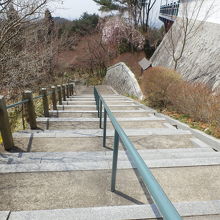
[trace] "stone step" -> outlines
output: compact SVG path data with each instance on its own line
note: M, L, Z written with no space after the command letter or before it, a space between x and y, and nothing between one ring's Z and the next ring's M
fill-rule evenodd
M96 117L97 118L55 118L39 117L35 120L37 120L37 122L85 122L93 122L100 121L100 119ZM117 119L118 122L123 121L156 121L165 121L165 119L161 117L157 117L153 115L149 117L140 117L120 118ZM107 118L107 122L111 122L109 118Z
M92 111L96 110L96 105L82 105L84 106L80 105L57 105L58 110L87 110L89 111L94 110ZM111 110L140 110L138 109L142 110L142 108L141 108L137 105L131 105L133 106L127 105L112 105L114 106L109 106Z
M96 104L95 100L89 101L85 100L81 101L83 100L79 101L78 100L76 101L62 101L62 105L96 105Z
M21 151L28 152L67 152L74 151L72 152L85 151L107 151L112 150L113 142L115 137L108 136L106 140L106 146L107 147L103 148L103 138L100 136L92 136L70 137L42 137L33 135L29 137L14 137L15 146ZM129 136L129 138L137 149L166 149L173 148L171 149L180 148L193 148L197 147L208 148L210 147L206 145L205 146L203 142L199 142L197 138L192 138L192 135L188 134L182 134L180 135L176 134L174 135L163 135L133 136ZM122 145L120 143L119 148L122 149Z
M80 105L57 105L58 110L88 110L88 111L92 110L96 110L96 105L82 105L84 106ZM131 105L111 105L109 106L110 110L143 110L143 108L142 107L138 105L133 104Z
M6 166L5 171L7 172L1 174L0 183L0 210L4 211L9 210L13 211L18 210L61 209L72 208L84 208L89 207L112 206L129 205L140 204L153 204L152 200L146 190L143 190L143 184L140 184L141 180L137 178L137 174L131 169L126 168L120 169L120 163L117 172L116 193L110 192L111 174L111 168L100 169L100 164L96 161L96 169L88 169L91 165L85 163L80 169L81 163L75 164L75 169L71 168L71 164L63 164L63 172L55 172L55 168L60 168L62 164L42 163L38 165L29 163L25 170L25 165L20 164L14 165L1 165L0 167ZM204 165L206 163L201 161L203 166L194 164L198 162L196 159L193 166L189 166L169 167L154 167L151 171L162 187L170 200L175 203L215 200L220 200L220 165ZM54 172L46 172L46 166L51 168ZM23 165L23 172L19 174L20 168ZM35 166L34 172L28 172ZM14 170L10 174L9 172L13 166ZM215 159L214 157L211 163L214 163Z
M95 99L94 101L62 101L62 105L96 105ZM131 104L135 102L128 100L118 100L116 101L110 100L105 102L109 105L114 105L118 103L123 104Z
M81 129L76 130L43 130L45 131L39 130L27 130L16 132L13 134L14 138L33 137L98 137L96 136L101 137L103 136L103 130L101 129ZM124 129L125 133L129 136L141 136L162 135L166 136L175 135L187 135L191 134L191 132L186 130L179 129L165 128L148 128L143 129ZM114 136L114 130L107 129L107 136Z
M141 204L137 205L133 205L121 206L110 206L96 207L80 208L64 209L44 210L22 211L14 211L9 214L9 212L0 212L0 216L5 216L5 218L0 218L3 220L24 220L37 219L46 220L50 219L61 220L73 220L71 219L83 220L87 219L92 220L115 220L148 219L152 220L157 219L161 217L157 208L154 204L147 205ZM220 220L220 209L219 211L220 204L220 200L211 200L209 201L198 201L186 202L174 203L174 205L177 209L180 214L184 219L191 220ZM7 218L8 214L10 216L11 217Z
M76 129L86 129L99 128L99 119L97 118L78 118L72 119L74 118L37 118L37 123L38 127L42 129L52 130L63 129L61 130ZM123 129L128 128L162 128L166 127L164 118L150 117L144 117L142 118L138 117L136 118L119 118L118 123L119 121L119 123ZM108 120L107 124L107 128L108 128L112 129L113 127L110 121Z
M2 154L0 158L0 164L18 164L35 163L39 164L40 163L72 163L76 162L78 163L103 161L112 162L112 152L108 151L107 152L103 151L99 152L67 152L63 153L51 152L19 153L7 154ZM206 148L200 148L184 149L178 149L153 150L138 150L138 152L144 160L149 161L154 160L158 160L187 159L193 158L194 159L202 158L206 159L211 157L216 158L220 157L220 152L216 152L210 149ZM119 151L118 156L119 161L129 161L127 154L123 151Z
M86 118L97 118L97 111L85 111L87 110L81 111L70 111L56 110L52 110L54 111L50 111L50 116L53 117L68 117L77 118L81 117ZM121 117L146 117L151 116L149 115L153 113L152 111L140 110L126 110L122 111L118 110L120 111L112 111L112 112L116 118Z
M10 160L8 165L4 163L0 164L0 171L2 174L11 173L21 173L26 172L24 173L41 172L55 172L78 171L86 171L107 170L112 170L112 161L99 161L67 162L63 162L59 161L55 162L47 162L47 161L27 163L10 163ZM204 158L204 157L199 158L195 157L196 158L166 159L148 160L144 160L148 167L153 169L159 168L163 169L170 168L177 168L198 167L202 170L204 166L220 166L220 157L208 157ZM129 161L123 160L118 160L117 168L122 170L133 169L137 168ZM212 169L210 167L210 172Z
M113 97L106 97L103 99L107 102L108 101L133 101L132 99L122 96L117 96ZM70 98L66 98L66 101L95 101L95 98L93 97L74 97Z
M134 172L131 169L125 172L119 171L129 179L130 185L124 182L123 178L117 178L118 184L122 184L123 194L112 193L110 190L111 174L111 170L100 170L80 171L78 170L66 172L40 172L8 173L0 173L0 211L9 210L27 210L50 209L61 209L72 208L87 207L131 205L136 203L141 204L148 203L147 199L137 178ZM31 164L29 164L28 169L31 168Z
M83 97L81 98L90 97L94 98L94 96L93 92L90 94L83 94L79 95L69 96L69 98L80 98ZM127 98L127 97L122 95L116 94L102 94L102 97L105 98L118 97Z

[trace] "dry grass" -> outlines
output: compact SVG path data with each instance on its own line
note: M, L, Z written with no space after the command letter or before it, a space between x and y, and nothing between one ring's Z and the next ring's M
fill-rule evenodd
M191 83L185 81L181 78L179 74L172 70L162 67L153 67L144 73L141 83L141 87L143 92L146 97L147 104L162 111L164 111L169 114L170 112L176 116L180 119L184 118L185 122L189 124L193 127L199 128L204 131L217 137L220 137L220 95L214 95L210 89L203 84L199 84Z

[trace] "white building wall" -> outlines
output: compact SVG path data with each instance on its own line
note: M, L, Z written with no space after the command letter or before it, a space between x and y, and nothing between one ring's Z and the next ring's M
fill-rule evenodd
M203 21L220 24L220 0L181 0L180 9L179 7L179 12L178 16L182 18L187 16L188 18Z
M185 20L181 19L186 16L186 4L187 6L187 17L196 19L198 22L190 21L190 25L188 27L193 27L192 32L189 31L188 38L185 44L185 48L177 66L177 72L181 73L184 79L193 82L201 82L206 84L211 87L215 91L220 91L220 0L204 0L204 3L200 9L196 9L197 13L193 13L196 3L200 5L203 0L181 0L179 15L179 19L176 19L170 31L166 34L163 40L151 58L153 66L165 66L173 69L175 64L172 55L173 51L177 59L182 49L183 42L181 39L181 30L183 30L183 25ZM207 11L209 11L207 16L206 18ZM170 37L172 32L172 38ZM206 21L203 23L199 22Z

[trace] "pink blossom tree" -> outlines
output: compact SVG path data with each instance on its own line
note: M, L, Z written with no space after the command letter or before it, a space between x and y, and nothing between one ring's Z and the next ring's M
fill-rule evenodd
M114 46L119 46L124 40L135 48L139 50L143 49L145 41L145 39L141 32L136 29L135 29L134 25L127 23L126 20L120 17L116 16L109 18L100 25L100 27L102 34L102 39L103 43L108 44Z

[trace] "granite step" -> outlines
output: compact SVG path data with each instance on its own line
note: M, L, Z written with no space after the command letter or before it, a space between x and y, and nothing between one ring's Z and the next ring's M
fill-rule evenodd
M62 101L62 105L94 105L96 104L95 100L93 101ZM128 100L110 100L105 102L109 105L114 105L118 103L123 104L131 104L135 102Z
M110 206L118 206L140 204L154 204L147 191L143 189L140 179L134 169L128 168L120 168L120 162L117 172L116 193L110 192L111 176L111 168L100 169L100 164L96 161L96 168L91 169L87 168L92 165L80 163L76 164L75 169L71 168L71 164L65 164L43 163L35 165L35 171L31 171L33 164L28 164L25 171L19 173L20 167L25 165L14 164L6 165L5 172L0 173L0 211L10 210L13 211L49 209L84 208ZM180 166L176 167L174 163L172 167L157 167L149 165L153 174L158 181L172 203L177 203L201 201L220 200L220 165L203 165L195 165L196 161L190 166ZM63 171L55 172L55 168L59 168L63 165ZM48 172L45 168L50 166L53 171ZM14 172L9 172L14 165ZM81 164L85 167L80 167Z
M58 110L88 110L88 111L92 110L96 110L96 105L82 105L84 106L80 105L57 105ZM109 106L110 110L142 110L143 108L139 105L131 104L133 105L111 105Z
M48 113L50 113L50 117L65 117L80 118L78 117L87 118L97 118L97 111L85 111L87 110L81 111L73 111L53 110ZM152 115L152 111L140 110L127 110L122 111L118 110L119 111L115 110L117 111L112 111L112 112L116 118L123 117L146 117L150 116L151 113Z
M138 205L134 204L134 205L94 207L82 208L63 209L45 210L22 211L4 212L0 212L0 216L4 216L0 219L5 220L24 220L37 219L46 220L50 219L59 220L73 220L71 219L83 220L87 219L94 220L140 220L146 219L155 220L161 217L158 211L156 206L154 204L148 205L140 204ZM213 200L209 201L201 201L185 202L173 203L184 220L220 220L220 212L219 208L220 204L220 200Z
M133 100L127 97L119 96L116 96L112 97L105 97L104 100L107 101L133 101ZM66 98L66 101L95 101L95 98L93 97L73 97L69 98Z
M37 123L38 127L42 129L53 130L61 129L65 130L72 129L86 129L99 128L99 119L97 118L37 118ZM152 116L154 117L147 117L127 118L119 118L118 121L122 128L138 128L136 129L143 128L164 128L167 126L163 123L167 122L162 118L156 117ZM113 129L113 127L110 121L108 119L107 124L107 128L109 129Z
M44 130L38 129L40 130L25 130L17 132L16 131L13 135L14 138L33 137L102 137L103 135L103 129L88 129L68 130ZM129 136L149 136L154 135L159 136L163 135L163 136L184 135L191 135L191 132L187 130L178 129L170 128L146 128L144 129L124 129L125 133ZM108 129L107 130L107 136L114 136L114 130Z
M45 152L23 153L16 153L10 154L8 153L0 155L0 164L14 164L37 163L72 163L76 162L78 163L103 161L112 162L112 152L110 151L104 152L106 151L100 151L96 152L63 152L65 153L57 152ZM216 158L220 157L220 152L216 152L211 149L205 148L181 148L177 149L169 149L147 150L138 150L138 152L144 160L148 161L155 160L191 159L189 158L195 159L202 158L206 159L211 157ZM118 156L119 161L127 161L129 160L126 152L120 150Z
M111 151L112 149L114 138L113 136L107 136L106 142L106 146L107 147L103 148L103 138L100 136L92 136L87 135L75 137L49 137L35 136L33 133L33 136L25 136L20 136L14 137L15 145L20 151L29 152L67 152L71 151L75 152L82 151ZM191 134L178 134L166 136L168 135L129 136L129 138L137 149L164 149L187 148L195 148L199 147L208 148L209 146L195 138L193 138ZM122 145L120 143L118 148L122 149Z

